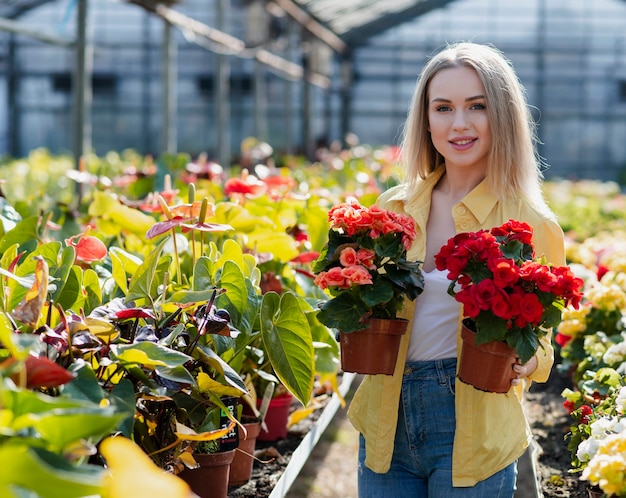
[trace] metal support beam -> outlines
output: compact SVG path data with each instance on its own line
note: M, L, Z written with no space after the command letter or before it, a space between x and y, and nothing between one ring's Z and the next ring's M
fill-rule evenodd
M75 45L74 41L41 32L27 27L15 21L6 18L0 17L0 31L5 31L21 35L38 40L45 43L67 48L71 48Z
M348 48L345 42L331 30L325 27L291 0L274 0L274 3L280 7L285 13L319 39L338 52L344 52Z
M162 79L163 83L162 88L162 112L163 118L161 132L161 150L169 154L177 154L177 101L177 46L172 27L170 23L163 21L163 28L162 55Z
M243 58L253 58L268 66L274 71L284 77L299 80L306 76L302 67L280 56L258 47L250 48L246 46L244 41L209 26L161 4L156 5L146 0L126 0L130 3L135 4L161 17L186 33L191 33L200 38L193 41L204 48L217 52L227 51L228 55L237 56ZM308 72L309 83L326 89L329 85L328 78L322 75ZM212 42L217 47L211 47ZM202 43L204 41L210 43Z
M92 89L93 48L88 31L88 0L77 0L77 15L76 24L77 28L76 43L76 59L73 88L74 92L74 158L77 169L84 155L91 152L92 145L91 136L92 131L91 122ZM79 193L80 200L80 183L78 183Z
M216 55L217 59L216 86L215 101L217 120L216 130L217 134L217 157L220 165L226 168L230 166L231 158L231 135L230 131L231 127L230 84L231 67L228 56L219 53ZM217 0L217 24L222 30L226 25L226 21L229 15L230 0Z

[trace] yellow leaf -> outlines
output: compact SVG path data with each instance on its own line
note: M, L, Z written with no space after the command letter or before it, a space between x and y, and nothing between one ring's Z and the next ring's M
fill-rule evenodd
M288 426L290 427L294 425L308 417L315 410L314 406L309 408L304 408L298 409L291 413L288 418Z
M176 422L176 430L175 434L180 441L210 441L219 439L225 436L231 432L236 423L231 421L226 428L201 433L197 433L190 428L180 423Z
M215 394L219 397L226 396L231 396L238 397L242 395L242 391L234 387L227 386L213 379L207 374L204 372L200 372L197 377L197 381L199 390L204 393L211 393Z
M331 385L333 391L337 396L342 408L345 408L346 404L345 400L340 391L339 392L339 387L337 381L337 377L336 373L328 373L320 375L320 383L329 382Z
M43 306L46 301L48 286L48 266L43 257L37 256L35 275L35 279L32 286L14 311L13 316L18 320L36 328L41 312Z
M116 339L119 333L113 325L113 324L107 321L92 317L86 317L85 320L85 324L91 333L106 342L111 342Z
M100 444L100 451L107 461L109 472L106 483L109 493L108 498L135 498L141 496L161 496L171 498L191 498L195 496L187 484L179 478L157 467L152 461L138 446L128 439L123 437L109 437Z

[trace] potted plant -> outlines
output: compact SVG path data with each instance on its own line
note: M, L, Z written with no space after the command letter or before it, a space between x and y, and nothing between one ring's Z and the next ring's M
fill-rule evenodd
M546 263L544 258L534 259L533 230L527 223L510 220L502 225L491 229L457 234L444 245L435 257L436 269L447 270L450 281L448 293L463 305L464 320L462 330L463 343L458 374L461 381L468 383L479 389L491 392L508 392L514 373L511 367L518 359L524 364L535 354L548 330L560 322L562 311L567 304L578 308L582 295L583 280L574 275L567 266L554 266ZM485 352L487 356L474 359L473 353ZM477 361L473 367L469 360ZM492 360L501 360L493 365Z
M330 224L327 243L312 268L316 275L315 284L333 296L320 305L317 318L323 325L340 330L342 370L368 374L393 373L401 335L406 332L408 321L397 319L397 314L402 307L405 299L413 300L422 292L424 283L420 268L421 262L406 260L406 252L411 246L415 237L415 223L409 216L385 210L375 206L368 208L356 202L338 204L327 213ZM363 340L369 342L363 351L359 349ZM368 366L369 360L374 360L375 364ZM361 359L365 364L358 364Z

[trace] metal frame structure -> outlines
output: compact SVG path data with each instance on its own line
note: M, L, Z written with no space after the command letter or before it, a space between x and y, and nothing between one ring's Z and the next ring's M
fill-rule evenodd
M337 7L338 2L321 0L262 0L271 8L280 9L305 31L309 36L329 46L341 58L342 136L349 131L350 86L353 80L351 56L352 47L361 43L368 37L405 21L408 16L416 16L445 4L452 0L400 0L392 2L373 2L369 0L350 0ZM328 89L330 85L329 76L316 73L311 69L309 50L302 50L302 64L285 59L261 47L247 47L244 41L228 34L220 27L211 27L176 11L176 0L127 0L164 20L162 57L164 62L162 107L164 118L161 146L163 152L176 152L176 130L173 124L177 110L172 94L175 88L176 62L176 48L171 31L172 27L193 32L198 40L219 46L231 56L250 57L288 79L304 83L302 108L303 138L308 155L312 155L314 146L310 125L309 84ZM73 151L77 165L86 151L91 149L91 87L93 47L89 38L87 25L89 0L77 0L76 25L76 40L69 40L33 30L15 21L30 10L51 2L53 0L5 0L0 6L0 30L75 50L74 99L74 121L75 131ZM217 85L218 144L228 144L228 77L229 69L227 56L218 56ZM223 13L228 7L229 0L215 0ZM225 161L229 151L224 148L218 152L220 160ZM262 113L262 100L259 100L256 113ZM255 82L261 86L261 78ZM259 115L257 122L263 122Z

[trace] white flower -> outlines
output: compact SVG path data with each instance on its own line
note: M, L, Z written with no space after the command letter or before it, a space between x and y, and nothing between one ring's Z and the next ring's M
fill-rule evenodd
M622 386L617 396L615 401L616 403L616 408L618 412L619 413L623 414L626 410L626 386Z
M611 366L618 365L624 362L626 358L626 340L616 344L611 345L606 351L603 356L603 360L606 364Z
M578 459L582 462L586 462L590 460L596 453L598 449L599 445L599 441L593 437L591 437L581 442L578 447L576 455Z
M601 417L596 420L590 424L591 434L592 438L600 439L605 437L608 433L612 431L612 420L606 417Z

